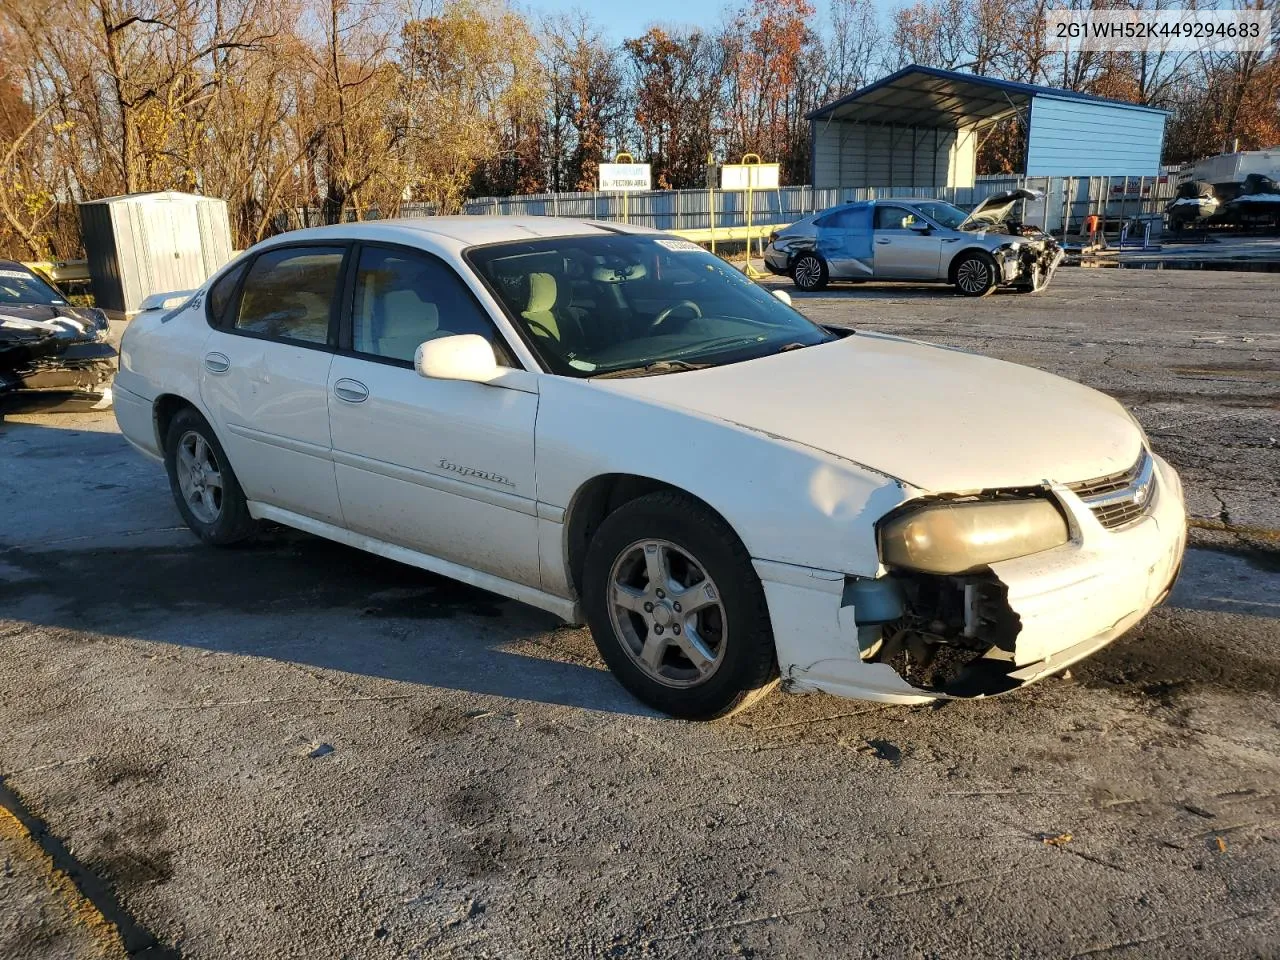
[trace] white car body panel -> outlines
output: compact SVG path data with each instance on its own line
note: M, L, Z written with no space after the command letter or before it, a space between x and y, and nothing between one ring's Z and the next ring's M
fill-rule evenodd
M282 508L340 524L342 516L332 458L329 418L327 408L328 374L334 355L317 349L210 330L200 362L200 392L226 453L234 465L247 499L274 503ZM215 363L224 370L211 370L207 364Z
M702 499L738 533L762 582L786 687L892 702L920 702L937 696L909 685L890 665L860 659L855 607L843 601L847 578L882 577L875 523L896 507L923 495L1046 486L1072 517L1072 542L1053 550L992 566L1023 623L1014 657L1019 677L1032 678L1064 667L1119 635L1160 600L1177 570L1186 536L1178 477L1157 457L1159 495L1147 516L1118 530L1105 530L1065 485L1129 469L1143 448L1141 432L1117 402L1088 388L1030 368L890 337L860 334L809 348L705 370L627 379L578 379L547 374L462 254L472 244L602 231L591 223L543 218L441 218L406 222L387 221L302 231L264 244L363 239L413 246L444 258L466 282L521 365L486 384L426 379L405 367L212 331L205 318L202 291L174 315L142 314L123 339L115 407L121 431L141 452L160 457L154 404L165 395L188 401L212 424L245 487L251 513L513 597L578 623L582 614L569 569L568 525L581 493L595 479L617 473L659 481ZM209 352L223 354L242 379L209 371L203 360ZM339 399L338 381L356 381L369 391L362 402Z
M540 586L534 467L534 433L538 394L459 381L425 379L413 370L356 357L336 356L330 373L329 410L338 487L346 528L510 580ZM341 400L331 387L344 378L368 385L368 399L356 402Z

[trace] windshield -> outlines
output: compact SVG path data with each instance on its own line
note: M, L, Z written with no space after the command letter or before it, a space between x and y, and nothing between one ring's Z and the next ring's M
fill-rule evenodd
M659 236L595 235L489 245L468 251L468 259L502 303L551 372L584 378L629 370L657 373L738 362L834 338L728 264L689 241Z
M957 228L965 219L967 214L951 204L943 201L915 202L914 206L933 221L941 226L948 228Z
M47 305L62 304L66 302L62 295L53 287L32 273L23 270L11 268L0 268L0 303L34 305Z

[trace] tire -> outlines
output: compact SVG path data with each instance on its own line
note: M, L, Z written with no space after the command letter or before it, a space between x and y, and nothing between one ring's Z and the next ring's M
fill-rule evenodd
M207 422L197 411L189 407L179 411L170 422L165 439L165 463L172 493L178 508L188 526L205 543L218 546L227 546L243 541L256 531L258 523L250 516L243 492L216 435ZM191 462L201 467L197 476L193 476Z
M826 287L829 277L828 267L821 257L813 253L805 253L797 257L791 268L791 276L793 283L796 288L806 292L820 290Z
M975 250L962 253L953 267L954 283L958 292L965 296L980 297L990 295L997 287L997 270L995 260L984 251Z
M743 709L768 691L777 675L776 650L763 590L743 543L721 519L689 495L663 490L626 503L604 519L588 547L583 582L584 608L597 648L619 682L642 702L671 716L705 721ZM650 579L650 569L664 569L666 574Z

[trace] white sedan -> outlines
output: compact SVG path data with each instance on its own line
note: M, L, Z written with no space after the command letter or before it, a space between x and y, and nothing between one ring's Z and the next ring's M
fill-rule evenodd
M251 536L259 520L274 521L494 591L590 626L603 659L632 694L671 715L707 719L741 707L780 678L784 688L896 703L1000 693L1060 670L1124 634L1169 592L1184 552L1185 516L1179 479L1124 408L1103 394L1031 368L879 334L820 327L713 255L684 240L620 225L559 219L459 218L345 224L282 235L249 249L173 310L142 312L124 334L114 409L123 434L141 451L164 462L179 511L200 539L219 546Z

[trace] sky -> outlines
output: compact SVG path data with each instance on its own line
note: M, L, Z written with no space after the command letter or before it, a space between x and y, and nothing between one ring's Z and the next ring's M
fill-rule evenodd
M606 31L614 41L640 35L653 23L709 27L718 24L725 8L738 7L741 3L724 0L612 0L606 3L578 0L524 0L515 5L537 12L557 13L577 9L589 11L592 16ZM887 10L904 4L907 0L875 0L882 18ZM824 0L810 0L817 11L816 18L820 24L825 19L827 6Z

